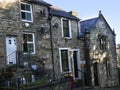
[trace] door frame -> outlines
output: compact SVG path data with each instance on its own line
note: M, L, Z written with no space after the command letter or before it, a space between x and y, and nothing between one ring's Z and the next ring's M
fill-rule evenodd
M70 54L71 53L69 53L71 49L69 48L59 48L59 52L60 60L60 69L61 73L71 72L71 67L70 56L69 58ZM68 63L69 71L64 72L62 68L62 61L61 54L61 50L67 50L68 54Z

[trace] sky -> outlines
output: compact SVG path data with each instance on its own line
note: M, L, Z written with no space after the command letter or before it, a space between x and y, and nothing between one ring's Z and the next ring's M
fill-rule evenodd
M116 34L116 44L120 44L120 0L43 0L53 5L54 6L56 6L68 12L70 11L74 11L78 13L78 17L82 20L85 20L91 18L97 17L99 13L100 10L108 23L110 26L112 30L113 28Z

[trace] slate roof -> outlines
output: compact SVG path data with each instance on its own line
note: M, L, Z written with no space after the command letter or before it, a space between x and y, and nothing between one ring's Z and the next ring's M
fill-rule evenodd
M50 14L60 17L69 18L70 19L79 20L79 18L74 16L68 12L64 11L65 10L58 9L51 7L50 12Z
M29 0L29 2L36 4L38 4L46 6L52 6L52 5L42 0Z
M80 22L80 30L81 30L79 34L79 37L82 37L84 34L85 30L89 30L88 31L92 29L93 28L95 24L98 19L98 17L94 18L86 20Z
M85 29L89 30L93 27L96 22L98 18L97 16L96 18L94 18L86 20L80 22L81 26L81 30L85 30Z
M53 6L52 5L42 0L27 0L31 3L40 4L50 7L50 14L61 17L69 18L70 19L79 20L79 18L74 16L69 13L65 11L60 9L56 9L52 7L49 6Z

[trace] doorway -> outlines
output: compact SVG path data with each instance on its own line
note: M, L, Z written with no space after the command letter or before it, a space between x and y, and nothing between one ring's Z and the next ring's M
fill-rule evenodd
M98 86L98 63L96 61L93 65L94 75L94 82L95 86Z
M81 77L79 76L80 74L78 70L80 70L79 61L79 50L76 50L76 49L72 51L73 59L72 64L73 62L73 73L74 79Z
M17 48L16 43L16 37L12 36L7 36L6 39L6 56L7 64L16 64L16 52Z

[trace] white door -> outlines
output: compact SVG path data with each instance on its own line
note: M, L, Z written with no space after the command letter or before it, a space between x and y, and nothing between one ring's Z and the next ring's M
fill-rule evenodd
M16 37L10 36L11 37L6 37L6 54L7 64L16 64L16 52L17 48L16 43Z

